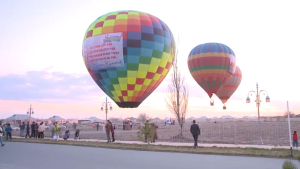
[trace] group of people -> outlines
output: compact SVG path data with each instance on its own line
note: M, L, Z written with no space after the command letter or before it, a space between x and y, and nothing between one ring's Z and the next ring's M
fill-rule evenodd
M114 125L109 121L111 120L107 120L107 122L105 126L107 138L107 142L115 142L115 136L114 138L115 130L115 123ZM110 134L112 135L112 139L111 141Z
M45 127L43 122L42 122L38 124L38 123L33 121L31 125L30 126L30 122L26 122L28 123L26 125L25 122L22 122L20 125L20 137L23 137L28 138L26 137L33 138L44 138ZM26 131L26 135L25 133Z
M123 130L125 130L126 126L129 125L130 126L130 130L131 128L132 130L133 122L129 120L124 120L123 123Z
M150 125L149 120L147 120L145 124L145 142L149 141L148 140L149 138L151 143L155 143L155 140L158 139L157 130L158 126L156 124L152 123ZM152 129L152 132L151 131ZM151 135L152 134L152 137Z

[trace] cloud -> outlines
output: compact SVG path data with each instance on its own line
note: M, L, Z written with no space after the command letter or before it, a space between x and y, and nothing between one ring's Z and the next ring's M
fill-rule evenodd
M50 72L46 70L41 71L32 71L28 72L24 75L12 74L4 76L0 76L0 99L5 100L13 100L32 101L57 102L61 102L63 103L75 101L90 101L96 97L104 94L89 75L68 74L59 72Z

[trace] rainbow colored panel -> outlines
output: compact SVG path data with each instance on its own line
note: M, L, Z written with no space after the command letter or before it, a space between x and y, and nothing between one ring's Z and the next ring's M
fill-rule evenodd
M104 34L122 32L123 34L123 47L124 67L106 68L107 69L94 70L86 64L86 66L90 74L99 87L120 107L138 107L156 88L162 81L164 79L171 68L174 55L175 47L174 38L171 31L165 23L155 16L142 12L126 10L127 11L122 11L112 12L99 17L90 25L85 34L84 41L88 38Z
M227 46L223 44L217 43L206 43L197 46L193 48L188 57L188 66L191 74L195 80L207 93L211 98L213 93L214 94L218 92L221 87L227 82L234 72L236 67L235 62L236 58L234 52Z
M240 84L242 79L242 73L239 67L237 65L236 68L235 72L226 84L220 89L216 95L217 95L224 105L227 101L233 94L236 90Z

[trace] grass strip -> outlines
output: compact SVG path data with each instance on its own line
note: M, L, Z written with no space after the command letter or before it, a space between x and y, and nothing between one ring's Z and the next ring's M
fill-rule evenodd
M16 142L38 143L47 144L69 145L78 146L96 147L103 148L121 149L128 150L139 150L148 151L171 152L185 153L202 154L226 155L241 156L263 157L282 158L297 159L295 158L300 155L300 150L293 150L294 158L290 157L290 150L288 149L273 148L273 149L249 148L240 148L218 147L203 147L199 146L199 147L195 149L191 146L192 147L180 146L154 145L142 144L144 145L136 144L114 143L97 142L87 141L66 141L62 140L56 141L48 139L29 139L15 138L11 141Z

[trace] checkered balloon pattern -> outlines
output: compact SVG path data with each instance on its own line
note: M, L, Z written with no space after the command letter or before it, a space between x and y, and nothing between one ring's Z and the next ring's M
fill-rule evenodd
M171 68L174 56L175 46L174 38L170 30L166 24L156 17L146 13L135 11L119 11L115 12L112 12L99 17L90 25L84 36L84 41L89 38L99 35L113 33L122 32L123 36L123 51L124 67L113 67L102 69L94 69L86 64L86 66L90 74L99 87L121 108L131 108L138 107L156 88L163 80L166 76Z

